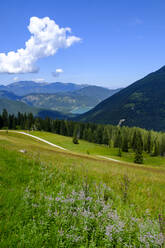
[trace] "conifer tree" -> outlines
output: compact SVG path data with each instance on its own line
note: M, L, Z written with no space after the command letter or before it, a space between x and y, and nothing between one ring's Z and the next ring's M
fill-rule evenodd
M88 131L86 127L83 131L83 139L86 140L88 139Z
M79 144L78 138L75 136L73 138L73 143L75 144Z
M94 130L92 140L92 142L97 143L97 132L98 131Z
M135 130L133 134L132 143L132 149L135 151L137 147L137 131Z
M165 156L165 135L162 135L160 149L160 154L161 156Z
M122 151L124 152L128 152L128 134L125 132L122 143Z
M64 120L61 120L60 125L61 123L60 128L60 134L64 136L67 136L67 131L66 127L65 122Z
M8 120L9 122L8 117L8 113L6 109L3 109L2 116L3 123L3 127L8 127L8 123L9 125Z
M79 127L77 126L76 125L74 131L73 136L73 140L72 140L74 144L79 144L78 138L79 136Z
M140 164L144 163L143 162L143 146L142 137L140 131L136 134L136 146L135 153L134 162Z
M92 132L91 128L88 128L87 131L87 139L89 142L93 142L92 141L93 136L92 138Z
M114 147L119 148L120 147L121 149L122 141L121 131L119 127L118 129L114 139Z
M36 130L40 131L41 129L41 124L39 118L36 118L34 122L34 127L33 125L34 130Z
M148 132L147 143L147 151L150 155L151 151L151 131Z
M152 156L158 156L159 154L159 143L157 139L158 138L155 138L153 146L153 151Z
M122 154L122 150L121 152L122 144L122 139L121 132L120 128L119 128L117 136L118 152L118 156L120 156L121 158Z
M103 134L102 127L100 126L98 126L96 132L96 139L98 144L102 144L103 142Z
M44 130L48 132L51 132L52 128L51 130L51 122L50 118L46 117L46 119L44 121Z
M104 144L108 145L109 143L109 138L108 131L106 127L104 127L103 134L103 139L102 137L103 144Z
M3 126L3 120L1 114L0 117L0 130Z

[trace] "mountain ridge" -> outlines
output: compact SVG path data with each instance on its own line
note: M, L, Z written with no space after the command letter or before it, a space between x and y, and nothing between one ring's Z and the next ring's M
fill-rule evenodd
M92 108L98 104L100 102L106 98L110 96L116 92L121 89L111 90L102 87L94 86L88 86L81 89L71 92L58 92L53 94L47 93L35 93L26 95L21 98L21 102L22 101L32 106L40 107L60 111L67 113L74 111L75 112L77 108L78 113L80 109L87 109Z
M81 85L80 85L72 83L63 83L59 82L47 83L38 83L34 81L18 81L5 86L6 85L0 85L0 90L4 90L9 91L19 96L22 96L26 94L35 93L56 93L61 91L65 91L65 92L69 91L73 91L81 88L85 86Z
M76 118L80 121L92 122L117 125L121 119L125 119L124 125L131 126L138 126L143 128L159 130L165 130L165 103L164 99L165 93L165 65L158 70L149 74L146 76L123 89L109 98L106 99L99 104L93 109L86 113Z
M16 82L9 85L10 86L3 87L2 86L3 90L0 89L0 98L6 98L10 100L17 100L25 103L31 106L62 112L66 114L70 113L79 114L85 112L94 107L100 102L115 93L121 89L113 89L113 90L99 86L91 85L78 85L70 83L66 84L57 82L49 84L42 83L38 83L31 81L28 82L24 81L19 81L21 82ZM24 93L24 95L21 94Z

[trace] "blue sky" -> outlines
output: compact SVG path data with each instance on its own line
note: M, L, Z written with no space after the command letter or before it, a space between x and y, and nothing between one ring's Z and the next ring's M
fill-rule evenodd
M165 54L164 50L165 38L165 0L140 0L136 1L128 0L117 0L115 1L107 0L30 0L26 1L20 0L8 0L0 2L0 29L1 33L0 38L0 54L6 54L12 51L16 52L20 48L25 48L25 42L29 40L31 35L27 27L31 17L36 17L41 18L48 17L56 22L60 28L70 27L72 30L72 35L82 40L78 41L67 47L59 48L57 52L52 56L43 56L35 61L35 65L39 68L39 72L31 73L26 70L22 73L7 74L8 69L1 66L10 66L11 61L5 64L8 58L7 56L3 62L0 56L0 84L6 84L18 80L44 80L47 82L56 82L54 81L94 84L114 88L126 86L149 73L158 69L165 64ZM61 69L62 73L55 73L57 69ZM59 77L53 77L52 72L56 75Z

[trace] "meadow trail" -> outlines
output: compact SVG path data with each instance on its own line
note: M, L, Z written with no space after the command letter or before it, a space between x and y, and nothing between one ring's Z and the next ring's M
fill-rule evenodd
M58 148L62 150L69 151L69 150L57 145L46 140L30 134L25 132L11 130L7 132L12 132L21 134L31 137L47 144L54 147ZM103 159L106 159L114 162L118 162L124 164L128 164L128 162L125 162L118 160L112 158L99 155L96 156ZM5 130L0 130L0 132L3 132L7 130Z
M43 139L38 137L24 132L16 131L11 130L10 132L18 133L21 134L32 137L33 138L43 142L57 148L67 151L68 150L64 148L60 146L59 146L47 141L48 140ZM5 132L4 131L4 130L0 130L1 131Z
M129 164L127 163L131 164L133 163L126 162L119 160L114 159L109 157L98 155L97 156L97 157L109 160L115 162L119 162L127 164Z
M147 170L152 170L158 173L160 173L164 172L164 170L155 168L149 168L142 166L144 165L138 166L136 164L120 160L119 160L109 157L98 155L94 155L96 156L88 156L88 159L97 160L104 162L109 161L111 161L115 163L116 164L118 164L132 168L132 167L135 168L144 170L149 171ZM40 141L58 149L63 150L63 152L70 152L66 154L70 155L68 154L70 153L75 156L81 158L79 157L83 158L87 156L85 154L77 153L76 154L71 150L65 148L61 146L55 144L44 139L28 133L20 131L10 130L0 130L0 132L7 132L5 131L12 133L16 133L28 136L35 139L36 140Z

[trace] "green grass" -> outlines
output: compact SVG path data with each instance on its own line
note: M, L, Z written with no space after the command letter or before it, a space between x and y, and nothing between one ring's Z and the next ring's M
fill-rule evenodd
M157 242L161 242L160 229L164 230L163 223L159 223L158 218L159 214L165 217L165 173L164 168L155 168L148 166L140 166L123 163L116 163L100 159L77 151L81 147L75 149L73 153L60 150L26 136L19 134L2 132L0 136L0 222L1 239L0 247L116 247L125 247L129 243L134 247L153 247L160 247ZM68 148L75 145L69 143L69 138L50 134L44 139L58 137L59 141L55 143ZM23 154L18 151L25 148L27 152ZM61 142L67 139L65 146ZM95 145L89 143L89 147L93 146L93 150ZM39 135L46 135L46 133L42 133ZM127 189L127 178L129 181ZM85 142L82 142L85 148Z
M72 139L72 137L68 137L56 134L54 134L46 132L45 132L34 131L29 133L31 134L47 140L53 143L63 147L71 151L85 154L96 155L100 155L110 157L119 160L132 163L134 160L134 153L131 151L128 152L130 153L122 152L122 157L117 156L118 154L118 148L109 148L108 146L91 143L83 140L79 140L79 144L77 145L73 144ZM155 157L151 157L148 153L144 153L144 163L145 165L149 165L156 166L154 167L160 166L165 168L165 158L160 156Z

